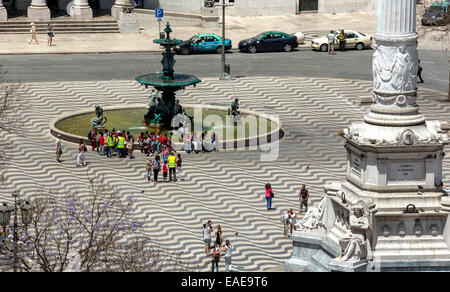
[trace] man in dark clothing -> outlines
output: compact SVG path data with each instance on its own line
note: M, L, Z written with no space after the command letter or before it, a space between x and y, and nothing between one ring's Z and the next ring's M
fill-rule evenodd
M423 70L423 69L420 63L420 60L418 60L418 70L417 74L420 80L421 81L417 83L424 83L424 82L422 78L421 74Z
M301 189L299 193L300 207L300 214L302 211L302 207L305 206L305 212L307 212L307 206L308 202L309 194L308 190L306 189L304 184L303 184Z

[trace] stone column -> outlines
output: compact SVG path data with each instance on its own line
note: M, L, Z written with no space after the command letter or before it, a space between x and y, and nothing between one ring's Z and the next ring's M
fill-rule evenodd
M3 0L0 0L0 22L6 22L7 20L7 12L4 6L3 5Z
M373 59L374 101L370 113L364 117L365 123L384 126L413 126L425 123L425 119L418 111L416 100L417 93L416 84L418 61L416 23L416 0L379 0L377 32L375 36L375 41Z
M76 20L92 20L93 18L93 12L88 2L88 0L75 0L71 10L71 16Z
M119 13L123 11L123 8L127 7L129 8L133 7L130 0L116 0L115 3L111 9L111 16L116 19L119 19Z
M50 11L48 7L47 8L46 0L32 0L31 4L28 8L27 13L29 19L33 21L48 20L50 19Z

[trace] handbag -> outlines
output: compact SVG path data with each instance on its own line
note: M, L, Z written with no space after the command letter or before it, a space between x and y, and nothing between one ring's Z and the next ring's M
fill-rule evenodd
M270 195L272 199L273 197L274 199L274 195L273 190Z

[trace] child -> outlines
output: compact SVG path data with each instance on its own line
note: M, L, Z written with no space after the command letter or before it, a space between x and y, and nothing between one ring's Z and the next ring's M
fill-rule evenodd
M163 168L163 182L167 182L168 172L168 168L167 161L164 161Z

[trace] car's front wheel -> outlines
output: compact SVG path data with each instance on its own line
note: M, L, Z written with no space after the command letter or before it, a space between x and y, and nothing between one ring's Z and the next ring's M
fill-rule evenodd
M288 52L290 52L292 50L292 46L289 44L285 44L283 47L283 51Z
M181 54L185 55L189 55L190 53L190 49L186 47L182 47L184 48L181 48L180 53L181 51Z
M327 52L328 50L328 45L326 44L322 44L320 47L320 51L323 52Z
M256 46L252 45L251 44L248 48L248 52L253 54L256 53L257 49Z
M364 48L365 47L363 43L357 43L355 48L358 50L363 50Z

